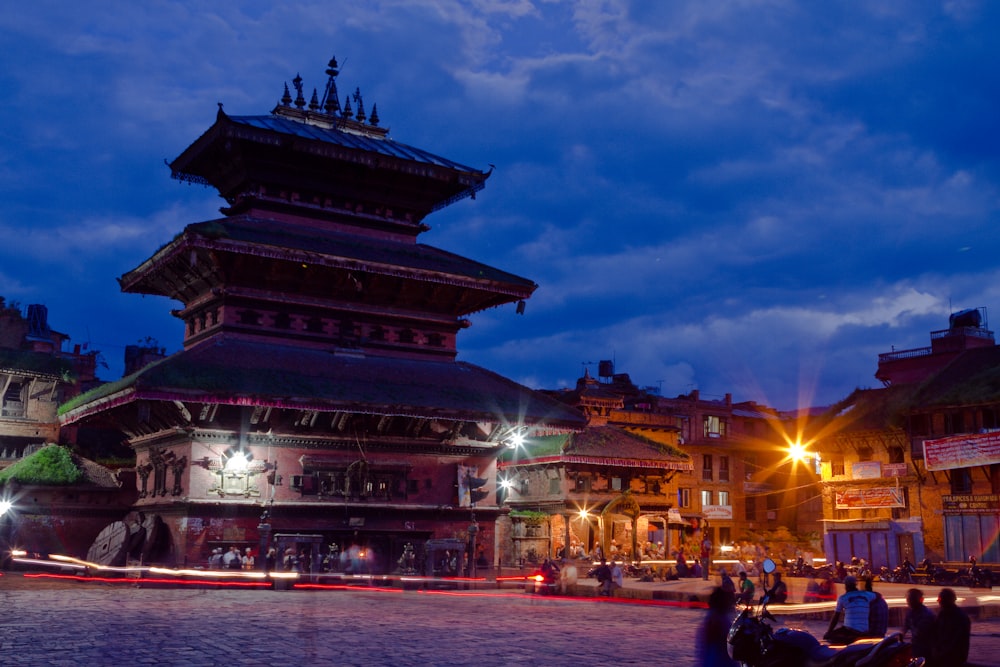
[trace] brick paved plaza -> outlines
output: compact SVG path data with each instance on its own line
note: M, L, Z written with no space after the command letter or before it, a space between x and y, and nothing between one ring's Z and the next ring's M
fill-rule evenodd
M306 591L154 589L117 585L48 583L12 585L17 577L0 577L3 620L0 624L0 665L297 665L379 666L442 665L580 667L603 665L693 665L693 633L704 612L699 608L580 598L541 597L510 593L343 590L337 591ZM973 661L979 665L1000 665L1000 621L994 619L973 623ZM808 628L821 631L824 622L811 621Z

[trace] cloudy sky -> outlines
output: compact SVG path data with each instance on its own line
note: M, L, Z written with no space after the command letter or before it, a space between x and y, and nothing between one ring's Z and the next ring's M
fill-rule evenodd
M326 62L335 54L342 67L341 94L360 86L367 108L374 102L393 139L493 173L481 195L429 216L422 241L533 279L540 286L521 316L511 306L477 314L459 339L460 357L541 389L568 386L604 358L637 382L671 396L699 388L703 395L761 402L780 408L829 404L858 387L872 387L879 352L929 345L929 331L945 328L951 311L982 306L1000 309L1000 237L995 230L999 204L1000 3L965 1L814 3L777 0L690 1L406 0L373 1L129 2L37 0L0 9L0 35L5 62L0 75L0 293L10 301L48 305L51 326L103 353L105 380L120 376L124 346L152 337L171 352L179 348L183 330L166 299L120 294L116 281L188 224L217 217L223 201L210 189L172 181L163 160L172 160L213 123L219 101L230 115L267 114L296 73L322 92Z

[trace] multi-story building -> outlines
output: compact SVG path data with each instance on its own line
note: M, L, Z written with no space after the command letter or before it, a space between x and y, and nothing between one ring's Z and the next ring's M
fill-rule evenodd
M107 523L126 512L133 496L121 491L122 481L117 473L55 445L67 436L60 428L56 412L60 403L96 383L97 351L65 350L69 337L49 327L46 306L31 304L24 310L0 297L0 466L2 473L0 501L12 504L6 513L0 511L0 551L26 545L39 552L85 554L92 540ZM76 478L51 475L53 456L80 472Z
M677 475L692 468L690 457L677 446L679 429L675 417L654 410L654 397L636 387L626 374L614 374L610 362L602 362L598 380L586 372L573 390L547 392L586 415L589 424L583 431L569 434L531 437L501 454L500 464L505 492L504 502L512 509L504 541L503 564L518 564L556 555L562 552L613 555L641 560L647 547L671 549L675 531L684 525L675 505Z
M730 393L720 399L704 399L697 389L688 394L657 400L658 411L674 415L680 423L680 446L693 458L693 471L677 477L677 509L690 526L685 532L700 531L725 553L738 541L760 538L765 534L783 527L793 534L808 532L819 504L809 498L808 488L800 488L788 457L790 440L786 422L776 410L751 401L734 403Z
M184 323L183 350L62 406L61 420L67 425L98 420L116 424L127 436L137 458L138 511L161 518L170 549L153 557L163 562L202 564L216 547L262 550L273 544L306 552L313 567L332 552L366 552L370 570L393 571L404 554L416 553L429 570L473 548L495 554L494 522L501 512L495 493L497 452L526 432L559 434L582 428L585 419L575 410L477 366L457 361L457 336L475 312L508 304L519 307L537 287L529 280L418 242L427 214L481 190L490 174L392 140L379 122L375 106L367 116L360 90L340 103L336 61L330 61L324 93L307 100L299 76L268 116L229 116L220 107L214 124L169 165L176 179L213 186L227 202L221 218L190 225L120 281L123 291L167 297L182 304L173 314ZM437 546L453 552L447 560L437 556Z
M562 544L579 545L589 553L599 543L607 554L612 539L619 550L632 554L639 544L661 545L668 559L683 546L688 556L707 535L716 548L713 556L732 556L734 543L743 540L761 541L784 526L793 537L819 532L822 512L813 477L789 460L790 426L777 411L753 402L734 403L730 394L719 400L703 398L697 390L674 398L663 398L655 391L635 386L627 374L615 374L611 362L603 362L597 379L586 372L574 389L548 392L587 415L588 430L565 438L528 440L523 450L506 452L500 464L512 489L505 500L514 511L512 554L524 553L527 543L537 553L554 555ZM516 525L525 510L545 514L543 534L527 534ZM529 513L524 517L537 523L541 518Z
M1000 424L1000 350L986 324L985 308L952 314L948 329L931 332L931 347L893 351L880 355L877 375L887 386L882 389L857 391L810 425L811 447L821 458L827 559L845 561L855 555L879 566L895 567L904 557L916 562L926 556L933 560L964 561L973 555L981 562L1000 562L996 537L1000 528L1000 438L995 437Z
M50 328L46 307L38 304L29 305L24 315L16 305L10 305L0 296L0 467L5 466L49 443L60 442L60 427L57 415L57 405L95 383L97 352L82 352L78 346L71 351L62 350L69 337Z

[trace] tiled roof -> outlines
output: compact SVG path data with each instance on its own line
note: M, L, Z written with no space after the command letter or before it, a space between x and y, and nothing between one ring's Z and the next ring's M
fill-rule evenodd
M378 270L374 265L383 266L385 271L398 272L400 268L432 272L476 279L512 283L524 288L534 289L535 285L532 281L446 251L420 243L406 243L316 228L245 216L238 216L189 225L185 233L211 240L228 240L254 245L308 253L313 257L317 256L365 263L365 270Z
M501 457L503 465L524 465L555 462L619 466L623 467L692 470L693 465L688 454L676 448L661 444L614 426L589 427L571 434L527 439L523 450L506 450Z
M400 143L386 137L381 138L352 133L305 123L271 114L254 116L227 116L228 120L235 124L302 138L400 159L481 175L481 171L433 154L424 150Z
M900 385L877 389L857 389L818 418L810 421L810 428L822 432L822 423L837 422L839 431L854 432L880 430L900 427L911 404L914 387L906 385Z
M323 411L336 411L463 420L521 420L527 424L543 423L562 428L581 428L585 420L578 412L532 390L475 365L452 361L431 361L368 356L262 343L220 336L148 366L133 375L94 389L60 407L61 421L71 423L112 406L137 400L187 400L210 403L272 406Z
M31 373L57 377L71 377L73 372L71 364L67 361L49 354L25 350L6 348L0 348L0 371L17 371L27 374Z

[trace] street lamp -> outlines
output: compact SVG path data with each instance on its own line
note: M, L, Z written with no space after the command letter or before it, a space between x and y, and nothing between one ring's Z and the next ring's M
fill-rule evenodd
M807 451L807 446L799 441L796 441L789 443L788 456L792 462L805 463L808 459L812 458L811 454Z
M479 529L478 523L476 521L473 513L472 522L468 528L468 532L470 545L469 549L469 576L473 578L476 577L476 562L477 558L476 553L476 540Z

